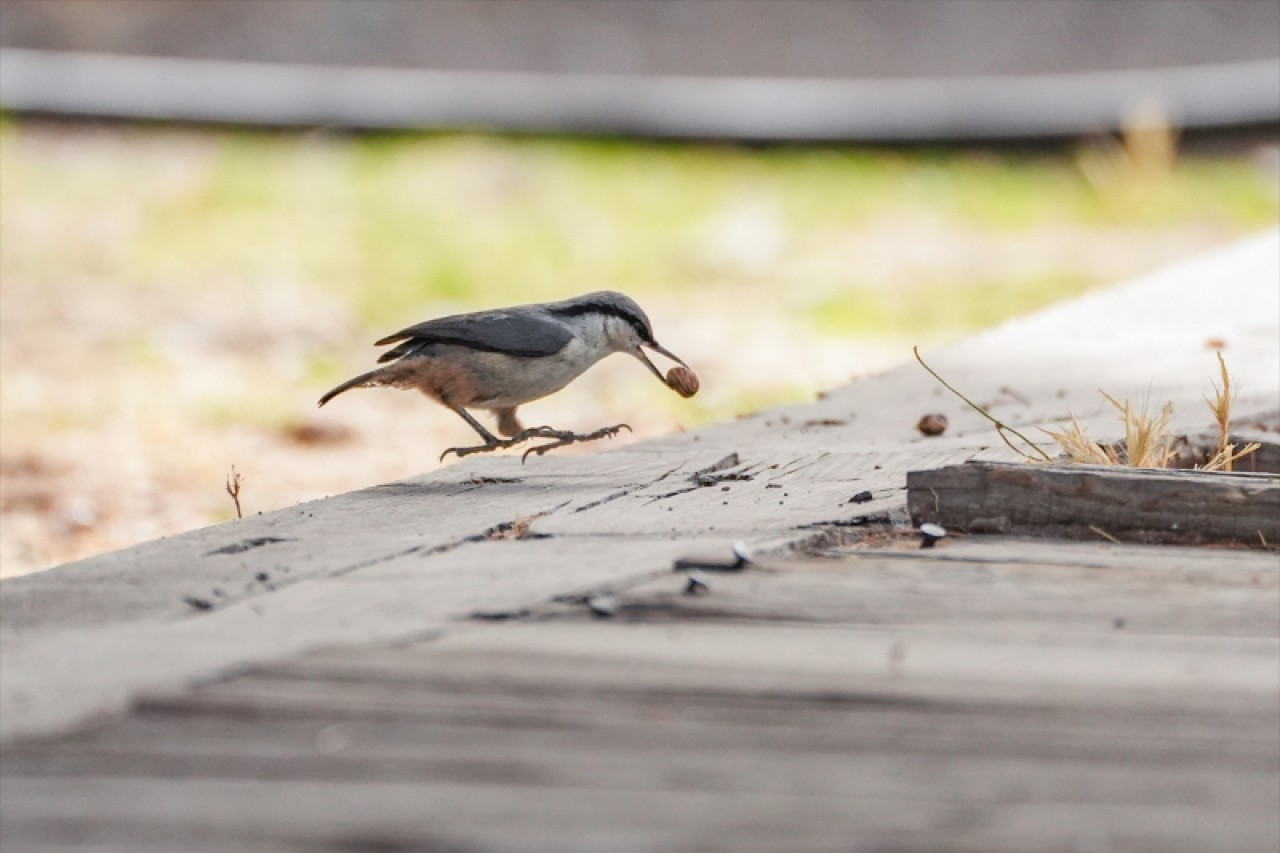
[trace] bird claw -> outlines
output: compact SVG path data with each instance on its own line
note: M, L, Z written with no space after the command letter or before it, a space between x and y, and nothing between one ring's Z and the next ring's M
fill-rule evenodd
M511 437L476 446L447 448L440 456L441 463L451 452L460 458L473 454L511 448L535 438L551 438L556 440L551 443L528 449L521 457L522 465L530 453L540 456L552 449L580 442L596 440L616 435L622 429L631 430L628 424L620 424L585 434L578 434L566 431L556 430L548 426L542 426L526 429Z
M443 462L450 453L454 453L459 459L475 453L488 452L498 449L502 446L496 443L467 447L454 447L448 448L442 452L439 458L439 462Z
M541 456L551 450L572 444L582 442L598 440L602 438L612 438L622 430L632 431L628 424L619 424L614 426L603 428L587 434L578 434L570 432L559 432L553 431L545 437L555 437L556 441L530 448L523 453L521 459L522 465L530 454Z

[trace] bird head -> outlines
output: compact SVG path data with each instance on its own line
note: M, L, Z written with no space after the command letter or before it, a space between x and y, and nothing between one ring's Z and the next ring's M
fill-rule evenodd
M572 313L600 318L607 345L613 351L626 353L638 359L663 383L667 384L666 378L647 356L646 349L656 352L681 365L687 367L681 359L659 344L654 337L651 324L646 314L634 300L624 294L614 291L603 291L585 295L570 301Z

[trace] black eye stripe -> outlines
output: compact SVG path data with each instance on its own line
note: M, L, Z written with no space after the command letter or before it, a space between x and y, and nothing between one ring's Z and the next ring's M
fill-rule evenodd
M575 305L554 309L553 313L563 316L580 316L586 314L602 314L618 318L628 323L647 344L653 342L653 336L644 320L625 310L615 305L602 303L580 303Z

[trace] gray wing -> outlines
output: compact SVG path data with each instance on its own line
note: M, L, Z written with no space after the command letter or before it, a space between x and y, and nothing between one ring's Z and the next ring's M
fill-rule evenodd
M484 351L527 357L546 357L560 352L572 338L572 333L565 325L550 317L535 311L513 312L496 310L429 320L383 338L375 343L379 346L400 342L399 346L379 356L379 363L390 361L410 355L431 344L449 344Z

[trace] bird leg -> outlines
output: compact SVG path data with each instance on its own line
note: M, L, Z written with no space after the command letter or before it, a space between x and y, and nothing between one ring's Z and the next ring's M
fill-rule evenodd
M453 453L460 458L477 453L487 452L514 447L531 439L540 437L557 438L563 434L547 426L524 429L505 439L499 439L490 432L465 409L455 406L448 407L461 417L474 429L484 442L483 444L469 447L454 447L446 449L440 456L441 462L448 454Z
M498 439L463 408L451 406L449 407L470 424L485 442L478 446L448 448L440 456L441 462L450 452L461 458L473 454L511 448L535 438L550 438L556 441L527 450L522 457L522 463L531 452L540 456L553 449L585 441L591 441L613 436L623 429L632 430L627 424L620 424L585 434L556 430L548 426L542 426L524 429L508 438Z
M632 429L626 424L619 424L614 426L603 428L587 434L579 434L568 431L557 431L542 427L532 430L526 430L525 433L539 433L535 437L547 437L558 439L548 444L540 445L526 450L522 456L522 463L527 459L528 455L533 454L541 456L551 450L579 442L592 441L607 437L611 438L625 428L629 433Z
M544 426L524 430L509 438L501 439L489 435L485 444L469 447L456 447L447 449L440 455L441 462L449 453L453 453L460 458L473 454L511 448L535 438L558 438L566 434Z
M441 455L441 462L448 454L453 453L460 458L473 454L511 448L535 438L553 438L554 442L529 449L522 455L522 463L530 453L540 456L553 449L580 442L591 441L613 436L623 429L630 431L630 427L624 423L585 434L556 430L548 426L543 426L526 429L507 439L499 439L490 435L485 444L475 446L447 448Z
M491 433L467 411L461 407L452 405L446 402L445 405L465 420L480 436L485 444L467 447L451 447L442 452L439 458L441 463L450 452L456 454L459 458L476 453L493 451L504 446L504 441L497 438Z

